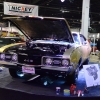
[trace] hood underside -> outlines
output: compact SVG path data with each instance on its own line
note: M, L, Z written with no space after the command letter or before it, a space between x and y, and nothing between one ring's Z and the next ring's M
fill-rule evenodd
M21 17L23 18L13 18L7 19L14 24L15 26L16 24L16 27L20 29L24 34L25 35L29 38L39 40L50 39L52 38L57 40L66 39L68 43L69 42L73 42L73 39L70 31L68 25L64 19L60 19L56 18L58 19L54 18L55 19L51 18L35 18L23 17L25 18Z

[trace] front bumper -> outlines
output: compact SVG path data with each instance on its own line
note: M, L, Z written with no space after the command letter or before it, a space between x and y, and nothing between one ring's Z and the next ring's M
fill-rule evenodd
M11 67L17 68L17 64L15 63L8 62L4 61L0 61L0 65L4 65L2 66L9 68L13 68Z
M1 65L8 68L13 68L17 69L21 68L22 70L22 66L27 67L25 68L30 67L34 67L35 69L36 74L38 74L42 72L46 72L44 71L48 72L52 72L63 73L69 73L73 71L74 69L74 67L73 66L65 67L52 66L48 66L36 65L28 65L19 63L15 63L3 61L0 61L0 65Z

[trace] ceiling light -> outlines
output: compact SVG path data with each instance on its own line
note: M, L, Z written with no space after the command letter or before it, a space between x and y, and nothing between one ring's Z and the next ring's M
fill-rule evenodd
M61 0L61 2L64 2L66 0Z

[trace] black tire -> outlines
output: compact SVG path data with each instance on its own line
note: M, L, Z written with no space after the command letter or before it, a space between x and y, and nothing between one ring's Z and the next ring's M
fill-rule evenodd
M19 78L18 74L16 73L20 70L17 69L9 68L9 72L12 77L15 78Z
M12 77L14 78L18 78L17 71L16 69L9 68L9 72Z
M65 79L66 79L66 84L71 85L71 84L75 84L76 80L76 75L74 71L72 74L68 74Z
M90 58L86 59L84 63L80 66L80 69L84 68L83 67L83 65L88 65L89 63L89 59Z
M82 64L84 65L88 65L89 63L89 59L85 59L87 60Z

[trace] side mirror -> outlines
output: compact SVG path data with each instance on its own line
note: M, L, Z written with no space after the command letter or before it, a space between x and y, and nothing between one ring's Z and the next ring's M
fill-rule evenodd
M86 45L87 43L87 41L83 41L83 43L81 44Z

